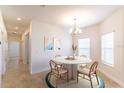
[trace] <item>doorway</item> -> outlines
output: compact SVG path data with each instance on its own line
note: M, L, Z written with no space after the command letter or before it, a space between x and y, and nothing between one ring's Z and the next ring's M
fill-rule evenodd
M20 54L19 56L20 52L19 49L20 51L20 43L17 41L12 41L10 42L9 43L8 51L9 57L9 62L13 62L14 65L17 65L19 62Z

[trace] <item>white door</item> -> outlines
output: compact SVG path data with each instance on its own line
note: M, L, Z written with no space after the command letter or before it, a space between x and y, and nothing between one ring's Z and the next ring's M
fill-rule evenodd
M18 63L19 61L19 54L20 46L19 48L20 44L21 43L14 41L10 42L9 43L9 62L11 62Z
M2 71L2 32L0 28L0 86L1 88L1 83Z

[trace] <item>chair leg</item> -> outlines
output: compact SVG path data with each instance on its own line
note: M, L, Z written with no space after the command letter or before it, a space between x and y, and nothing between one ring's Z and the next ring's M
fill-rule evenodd
M56 79L56 89L58 86L58 76Z
M91 75L89 76L90 80L91 88L93 88L92 80Z
M96 72L96 77L98 85L99 85L99 82L98 77Z

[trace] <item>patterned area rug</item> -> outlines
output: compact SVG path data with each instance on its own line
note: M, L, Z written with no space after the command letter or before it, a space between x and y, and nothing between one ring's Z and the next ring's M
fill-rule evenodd
M90 81L87 80L80 77L79 76L79 80L78 84L76 80L71 80L68 82L64 79L60 79L58 83L58 86L56 87L61 88L91 88ZM46 75L45 80L48 87L53 88L55 88L56 84L55 83L55 77L53 76L52 75L50 79L50 73L49 73L47 74ZM100 77L99 80L99 84L98 86L95 76L92 80L93 83L93 87L96 88L104 88L105 86L104 82Z

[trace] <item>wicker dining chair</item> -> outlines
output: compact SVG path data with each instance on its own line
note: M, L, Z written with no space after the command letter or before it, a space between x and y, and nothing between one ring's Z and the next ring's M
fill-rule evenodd
M67 68L67 64L59 63L58 62L58 67L61 67L62 64L62 68L68 69ZM60 57L62 56L58 54L59 55L55 55L55 58Z
M54 76L56 77L56 88L58 85L58 80L61 79L63 74L65 74L67 78L67 83L69 79L68 78L68 70L63 68L62 69L62 65L58 64L52 60L51 59L49 63L50 65L51 70L50 79L52 74ZM59 66L58 67L58 65L59 65Z
M91 85L91 88L93 88L92 79L95 75L98 85L99 85L99 80L98 79L97 72L98 62L96 61L94 62L93 62L89 69L87 68L78 68L77 75L77 83L78 81L79 74L85 75L83 77L83 78L89 80ZM84 77L87 76L88 78L88 79Z

